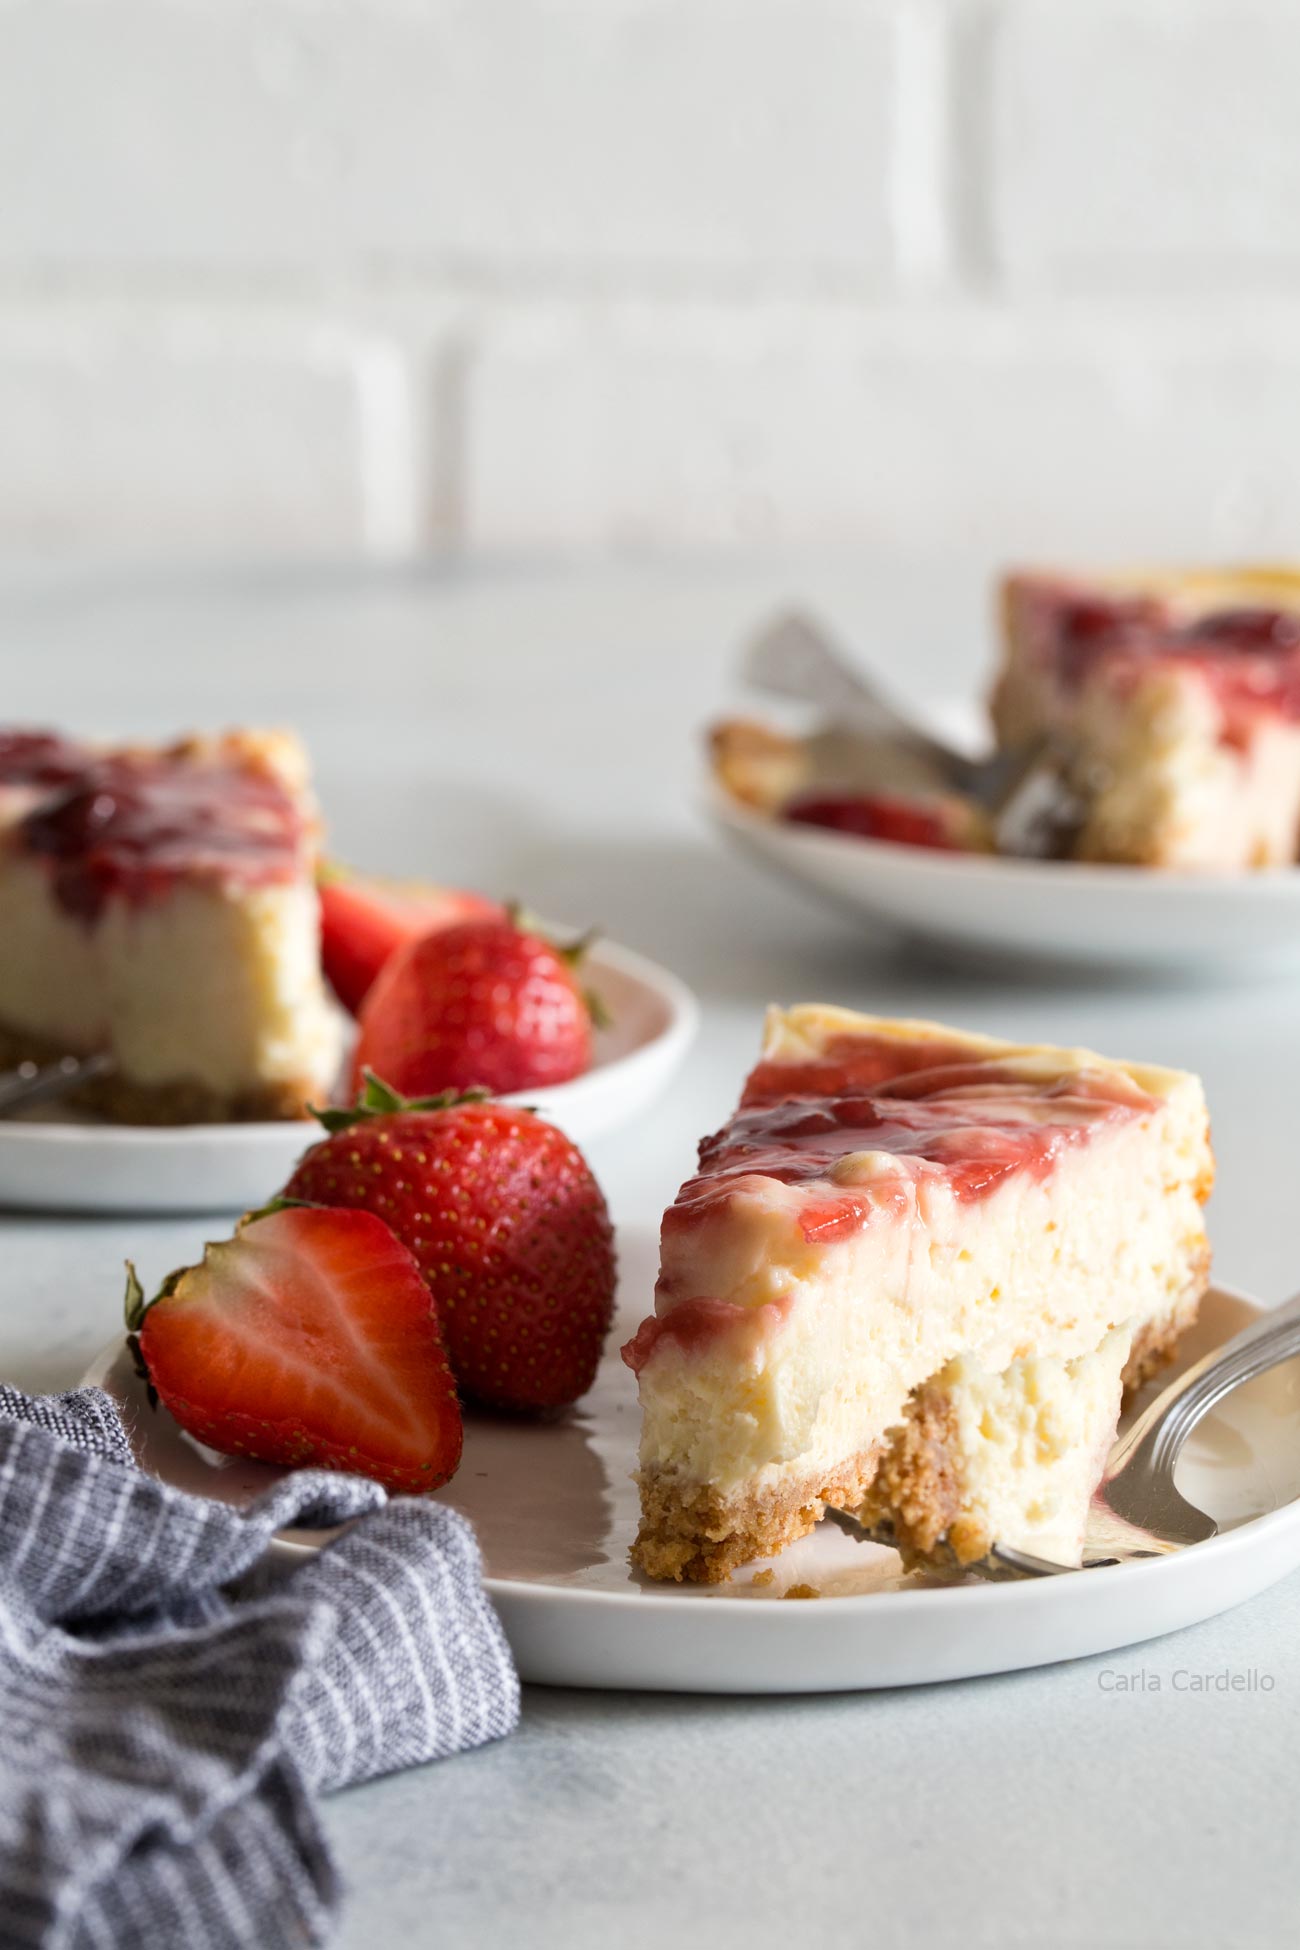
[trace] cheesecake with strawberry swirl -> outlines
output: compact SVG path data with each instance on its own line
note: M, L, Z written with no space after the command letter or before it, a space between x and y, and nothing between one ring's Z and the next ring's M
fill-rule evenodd
M1018 1045L918 1021L881 1019L814 1004L769 1014L762 1056L728 1125L701 1145L699 1165L664 1217L655 1309L622 1352L637 1378L643 1419L639 1466L642 1518L632 1560L649 1577L714 1582L808 1532L832 1503L891 1533L909 1563L971 1563L996 1541L1077 1563L1088 1506L1114 1433L1122 1392L1165 1361L1196 1312L1210 1269L1203 1210L1214 1176L1204 1095L1193 1075L1068 1049Z
M1300 568L1252 567L1228 570L1030 571L1006 575L999 590L1003 645L990 703L1001 785L980 802L957 790L933 757L844 721L798 735L746 720L728 720L713 729L710 746L713 774L730 800L752 812L854 838L923 847L1201 872L1237 872L1296 864L1300 857Z
M1089 575L1036 572L1009 575L1002 584L1003 657L991 704L999 745L1014 750L1047 739L1056 750L1066 815L1061 824L1061 847L1074 859L1195 870L1237 870L1294 864L1300 854L1300 571L1283 568Z
M158 1123L295 1118L331 1091L341 1060L341 1018L328 999L320 969L320 914L315 882L318 826L304 751L291 734L241 731L158 746L107 746L48 732L6 730L0 741L0 1064L103 1052L112 1068L88 1087L91 1106L118 1121Z

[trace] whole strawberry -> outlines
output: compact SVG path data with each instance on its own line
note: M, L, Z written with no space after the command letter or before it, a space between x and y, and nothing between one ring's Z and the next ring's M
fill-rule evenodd
M529 1110L488 1101L481 1092L409 1103L371 1074L356 1109L318 1113L330 1134L304 1154L284 1194L323 1205L357 1207L380 1216L412 1253L430 1287L454 1372L463 1392L490 1406L551 1411L570 1404L591 1387L612 1315L615 1281L613 1234L603 1194L576 1145Z
M462 922L409 943L388 960L362 1004L354 1076L358 1085L366 1069L383 1076L395 1090L412 1097L448 1089L481 1087L498 1094L558 1084L580 1075L590 1066L594 1001L584 993L574 972L587 944L560 949L531 928L506 915Z
M500 905L476 893L417 883L389 881L357 874L331 861L318 868L318 890L321 914L321 957L324 972L340 1002L355 1016L383 966L405 943L472 917L501 914Z
M244 1219L232 1239L207 1245L201 1264L174 1272L148 1304L129 1264L126 1314L132 1350L153 1391L184 1429L218 1451L293 1466L312 1465L368 1475L395 1491L420 1492L436 1488L453 1475L461 1456L461 1415L433 1301L412 1255L377 1218L368 1213L305 1207L273 1207Z

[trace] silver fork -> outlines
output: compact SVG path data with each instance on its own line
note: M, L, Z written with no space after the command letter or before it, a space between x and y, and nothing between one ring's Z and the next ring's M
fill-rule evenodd
M803 612L791 611L776 616L754 634L744 654L739 675L754 688L821 707L832 721L869 739L884 740L921 758L952 786L986 804L999 803L1024 763L1024 754L1001 755L990 759L975 759L934 734L900 708L850 660L823 626Z
M777 615L755 633L743 654L739 676L754 688L816 706L826 714L826 726L807 739L813 774L841 777L847 767L869 784L883 745L921 761L940 782L969 797L994 815L1000 850L1029 855L1051 854L1080 816L1080 807L1067 781L1070 757L1048 737L984 758L972 758L910 717L852 662L822 625L803 612L791 611Z
M55 1100L71 1093L84 1083L110 1072L114 1066L112 1057L105 1052L85 1057L66 1056L43 1066L29 1060L0 1074L0 1117L36 1103Z
M995 1543L986 1559L958 1567L988 1579L1041 1577L1153 1558L1208 1540L1218 1534L1218 1523L1180 1494L1172 1478L1184 1444L1207 1412L1233 1390L1300 1353L1300 1294L1252 1324L1169 1383L1112 1448L1103 1480L1094 1494L1082 1566L1075 1568ZM868 1529L849 1513L828 1507L826 1515L858 1540L889 1544L894 1541L885 1527Z

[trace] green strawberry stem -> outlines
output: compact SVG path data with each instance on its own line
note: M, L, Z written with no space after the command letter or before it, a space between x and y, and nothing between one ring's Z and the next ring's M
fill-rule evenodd
M590 927L569 944L562 944L546 933L538 918L518 900L505 902L505 911L510 925L520 932L531 934L546 942L571 970L579 967L600 935L599 928ZM581 991L593 1027L601 1031L612 1027L613 1019L602 999L594 989L587 987Z
M613 1026L613 1017L598 992L589 987L583 990L583 996L593 1028L597 1030L607 1030Z
M483 1087L460 1090L450 1088L437 1095L423 1098L407 1099L369 1069L365 1067L363 1088L355 1104L349 1107L330 1108L307 1105L310 1114L331 1134L351 1128L372 1118L407 1111L439 1111L453 1108L462 1104L487 1101L492 1093Z
M147 1306L143 1288L139 1280L134 1263L128 1259L125 1263L127 1277L125 1299L125 1324L130 1333L136 1333L142 1325Z
M131 1334L138 1333L151 1306L158 1300L170 1295L187 1269L179 1268L167 1275L157 1293L150 1299L146 1299L133 1262L126 1260L127 1280L125 1299L125 1324Z
M139 1336L149 1304L146 1299L133 1262L126 1260L125 1323L127 1327L126 1346L131 1358L136 1376L145 1383L149 1409L155 1410L158 1403L158 1396L149 1373Z

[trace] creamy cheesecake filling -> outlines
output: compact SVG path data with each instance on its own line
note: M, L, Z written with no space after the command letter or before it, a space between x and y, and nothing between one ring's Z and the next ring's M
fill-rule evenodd
M963 1352L994 1373L1030 1355L1067 1359L1093 1351L1112 1326L1163 1320L1183 1299L1188 1264L1204 1237L1197 1191L1201 1121L1193 1098L1182 1143L1152 1146L1149 1119L1109 1129L1070 1155L1068 1221L1063 1217L1055 1178L1016 1171L976 1202L960 1199L939 1172L864 1153L863 1167L880 1172L888 1196L851 1236L827 1242L805 1236L799 1220L807 1199L751 1185L731 1193L723 1216L685 1256L671 1231L664 1246L673 1298L630 1344L644 1408L642 1466L672 1467L728 1490L765 1466L803 1462L814 1469L868 1444L899 1419L910 1392ZM686 1260L708 1293L685 1295L691 1269Z
M624 1352L638 1376L643 1415L641 1477L648 1516L638 1558L654 1575L721 1575L764 1543L763 1508L798 1508L815 1521L820 1487L854 1466L863 1491L916 1391L959 1360L995 1377L1024 1362L1071 1364L1093 1356L1114 1328L1149 1351L1187 1320L1204 1285L1208 1262L1201 1208L1211 1174L1203 1096L1194 1078L1069 1052L1023 1050L918 1024L883 1025L841 1011L807 1009L772 1018L767 1052L730 1127L701 1146L701 1169L665 1217L656 1310ZM708 1506L692 1551L689 1522L664 1546L676 1510Z
M1225 739L1221 709L1211 687L1195 673L1159 666L1128 691L1102 681L1081 692L1074 726L1094 771L1095 784L1075 848L1079 858L1216 870L1284 864L1294 861L1300 841L1300 724L1270 712L1261 712L1232 739Z
M164 908L133 909L122 903L104 916L98 947L108 1040L124 1067L141 1083L164 1084L173 1077L190 1077L218 1095L236 1095L253 1082L290 1084L301 1079L327 1093L340 1062L340 1027L320 984L315 888L301 883L250 888L238 900L222 887L182 888ZM185 1007L177 1009L172 988L180 978Z
M986 1556L997 1541L1061 1564L1077 1564L1082 1557L1089 1501L1104 1469L1120 1412L1124 1372L1134 1344L1130 1325L1111 1328L1094 1352L1069 1358L1029 1357L991 1373L969 1355L957 1357L910 1396L901 1424L891 1433L858 1513L865 1524L890 1534L909 1568L931 1562L946 1549L959 1566Z

